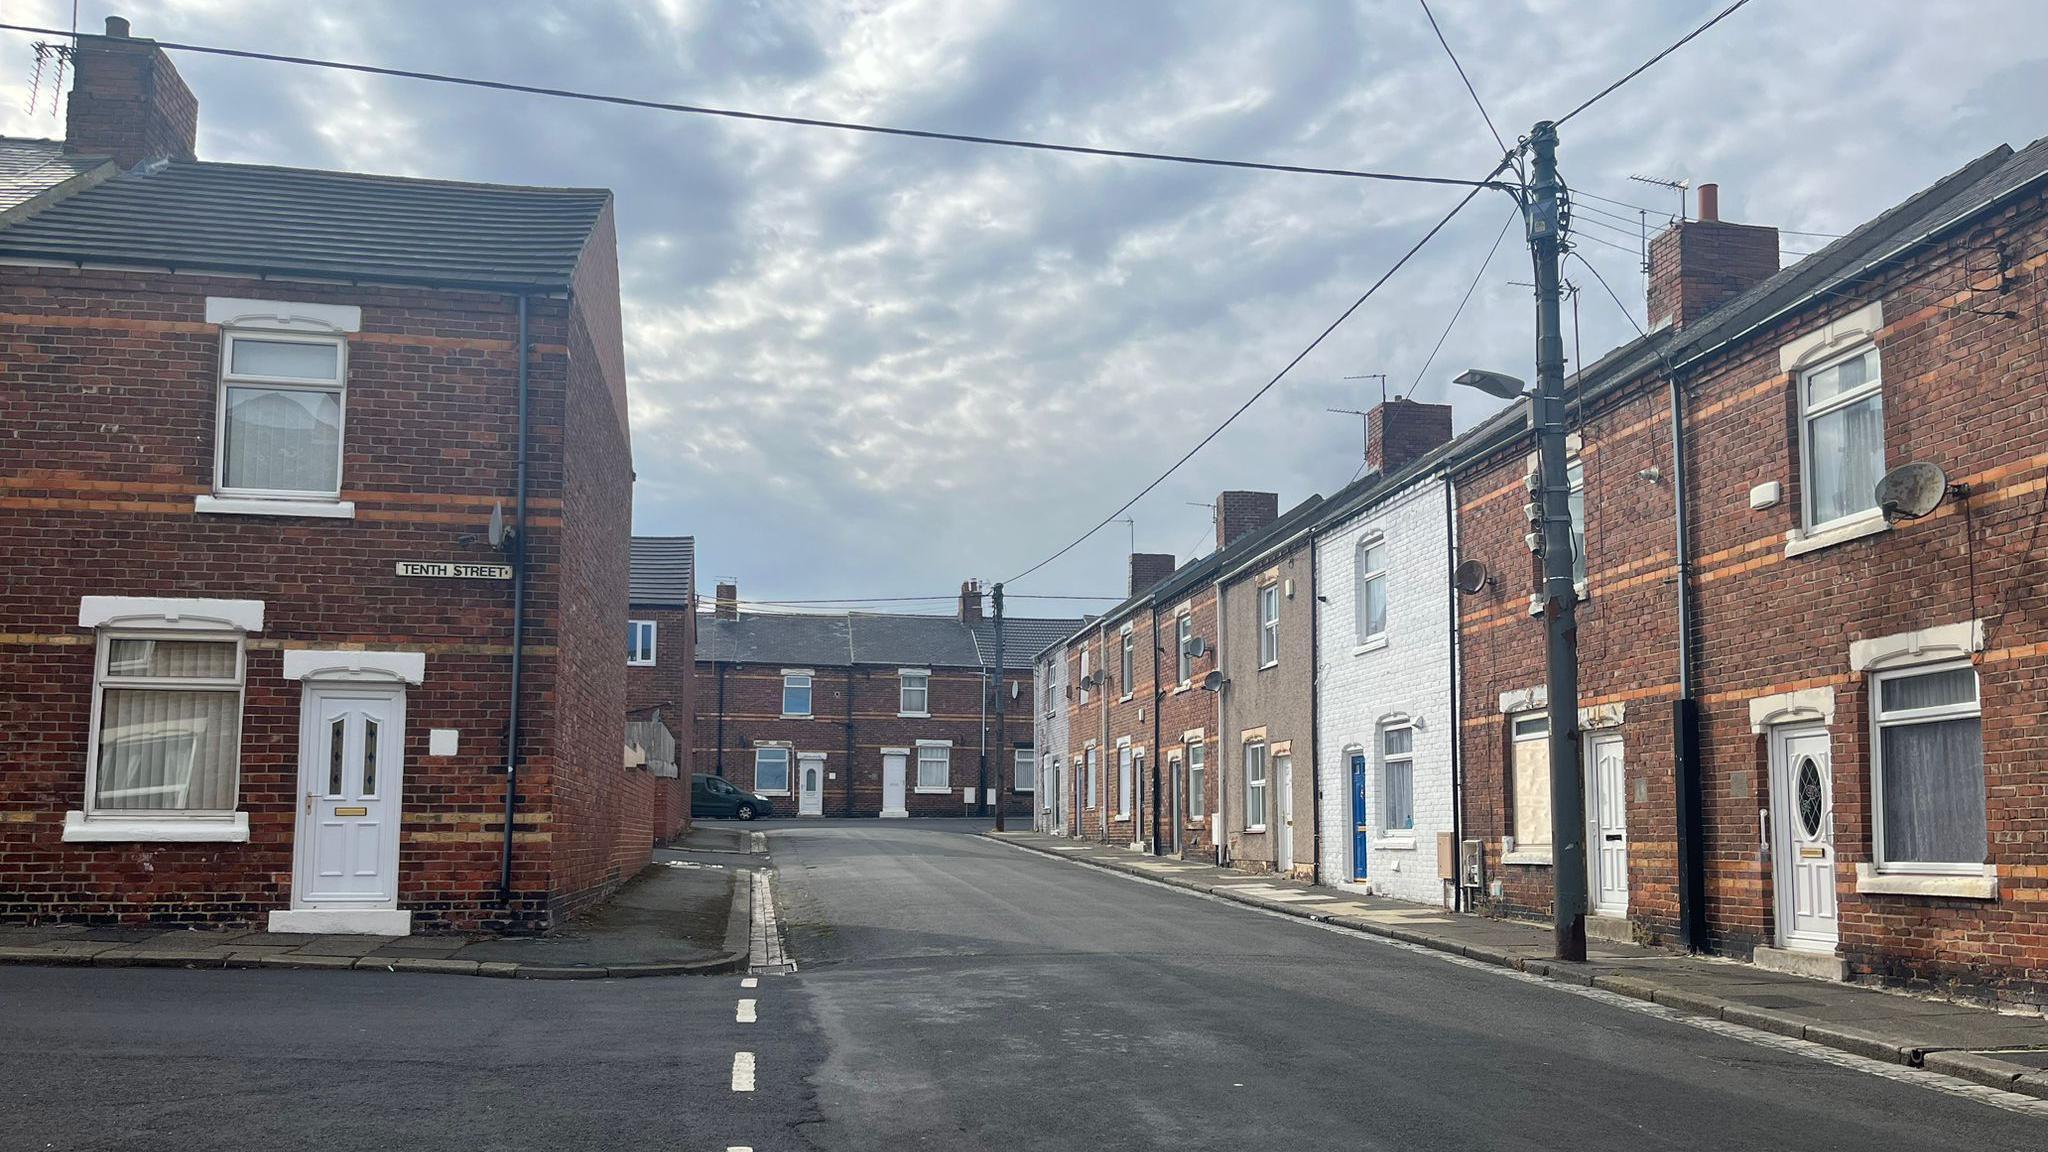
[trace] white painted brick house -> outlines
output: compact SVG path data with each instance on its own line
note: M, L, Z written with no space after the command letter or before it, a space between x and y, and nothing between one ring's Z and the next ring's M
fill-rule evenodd
M1355 514L1341 509L1316 534L1315 578L1319 604L1316 750L1319 781L1318 838L1322 879L1336 886L1425 903L1445 904L1451 891L1438 877L1437 834L1454 832L1453 747L1457 722L1451 651L1451 532L1447 506L1448 486L1440 471L1430 470L1393 486L1365 489ZM1363 807L1364 820L1355 820L1354 807ZM1359 842L1366 844L1361 868Z

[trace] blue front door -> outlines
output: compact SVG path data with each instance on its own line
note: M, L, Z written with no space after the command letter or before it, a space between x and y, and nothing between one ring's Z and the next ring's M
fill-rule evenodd
M1351 784L1354 833L1353 860L1353 880L1364 881L1368 874L1368 814L1366 757L1362 754L1354 754L1351 759Z

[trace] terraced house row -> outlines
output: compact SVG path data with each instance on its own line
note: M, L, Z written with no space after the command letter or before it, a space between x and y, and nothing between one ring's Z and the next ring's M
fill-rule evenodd
M1195 561L1133 556L1129 600L1038 652L1039 825L1055 832L1495 916L1548 919L1552 899L1549 731L1570 733L1582 764L1594 933L1692 948L1820 977L1890 983L2034 1005L2048 1003L2048 397L2043 280L2048 253L2048 141L2019 150L2001 146L1784 269L1775 228L1719 220L1716 189L1702 188L1699 219L1676 222L1652 241L1647 334L1579 368L1569 381L1580 698L1570 709L1546 700L1539 574L1528 508L1535 449L1526 397L1455 438L1448 408L1397 400L1371 412L1367 475L1283 514L1273 493L1224 493L1216 551Z

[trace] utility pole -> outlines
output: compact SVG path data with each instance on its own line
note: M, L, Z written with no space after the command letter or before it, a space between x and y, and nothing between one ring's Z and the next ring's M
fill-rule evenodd
M1529 141L1533 154L1532 182L1525 211L1534 262L1538 306L1537 379L1534 414L1539 448L1547 670L1548 744L1551 791L1555 954L1560 960L1583 961L1586 957L1587 863L1584 797L1578 726L1574 557L1569 495L1560 299L1561 185L1556 174L1556 125L1546 120L1535 125Z
M1005 693L1003 680L1004 670L1004 597L1003 584L997 581L992 589L995 641L996 688L995 710L996 752L994 771L996 780L995 831L1005 831L1005 805L1008 795L1003 768L1005 745L1004 721ZM1014 768L1014 753L1010 757Z

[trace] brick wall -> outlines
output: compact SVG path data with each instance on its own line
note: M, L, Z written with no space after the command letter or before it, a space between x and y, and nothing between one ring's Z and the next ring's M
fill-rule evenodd
M659 780L654 838L657 843L674 839L687 830L689 813L688 790L696 699L695 652L696 611L689 607L631 605L629 619L653 621L656 627L655 665L627 667L627 708L638 719L658 708L662 721L676 741L679 777L675 781Z
M1206 675L1218 669L1218 603L1215 585L1204 582L1177 600L1161 604L1157 615L1162 693L1158 705L1160 737L1168 760L1178 750L1184 759L1182 785L1185 789L1185 758L1188 733L1199 731L1205 747L1204 807L1210 817L1199 822L1183 821L1180 836L1182 855L1191 858L1215 859L1214 816L1222 799L1223 758L1227 741L1221 726L1219 694L1201 689ZM1192 619L1193 635L1206 641L1207 652L1192 661L1191 677L1184 685L1177 681L1177 620L1183 611Z
M1385 474L1395 472L1449 441L1452 434L1452 407L1446 404L1424 404L1403 398L1375 405L1368 414L1367 465L1371 470Z
M80 38L72 57L75 70L74 86L67 102L65 152L87 155L110 155L124 170L151 158L194 159L198 102L161 49L148 39L127 39L124 25L119 36ZM114 21L109 21L109 33L115 32Z

